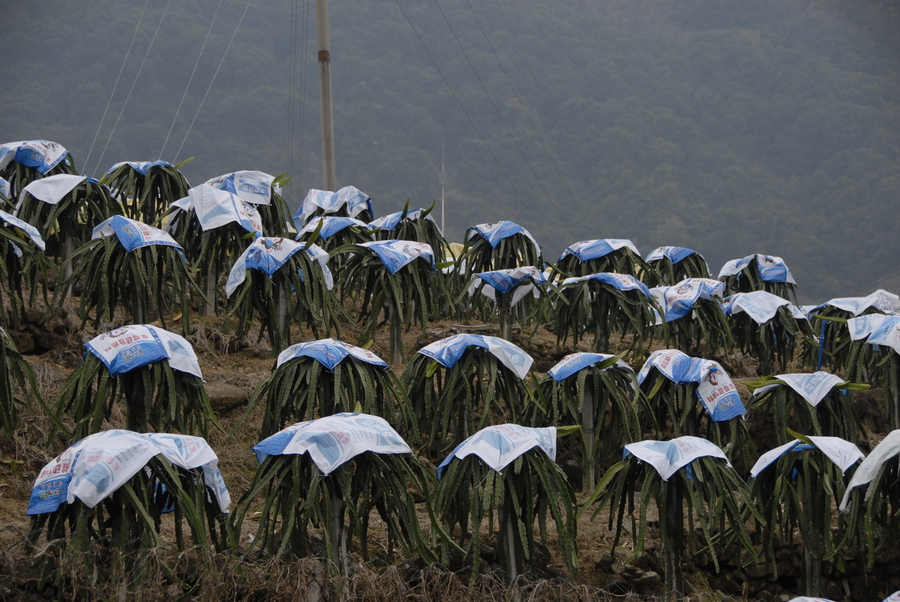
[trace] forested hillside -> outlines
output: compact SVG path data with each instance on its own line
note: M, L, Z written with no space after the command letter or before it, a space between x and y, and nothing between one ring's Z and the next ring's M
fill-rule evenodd
M533 0L408 0L355 2L332 0L330 6L338 185L355 185L373 197L377 214L439 201L442 155L447 167L447 237L459 240L468 225L504 218L531 229L551 261L570 242L591 238L631 238L644 253L661 244L688 246L704 254L714 272L727 260L759 251L782 256L794 271L802 302L869 293L897 273L900 239L900 8L885 1L745 0L582 0L574 3ZM79 170L97 177L116 161L197 158L183 170L193 184L238 168L293 175L287 193L294 204L321 181L314 5L298 1L195 0L191 2L88 0L5 2L0 21L0 142L34 138L55 140L69 149Z

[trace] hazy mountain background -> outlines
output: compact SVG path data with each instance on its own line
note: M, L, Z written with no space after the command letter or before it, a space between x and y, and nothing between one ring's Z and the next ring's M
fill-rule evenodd
M356 186L373 197L378 215L439 200L442 156L446 166L446 237L460 241L467 226L506 218L534 233L551 261L568 243L591 238L631 238L644 254L661 244L688 246L705 255L714 274L726 260L758 252L782 256L794 272L804 303L868 293L881 285L900 293L900 5L882 0L438 0L330 1L330 14L338 184ZM299 0L28 0L1 0L0 23L0 142L43 137L65 145L81 172L98 177L116 161L196 158L182 170L193 184L239 168L292 175L286 194L295 207L311 187L322 188L314 2Z

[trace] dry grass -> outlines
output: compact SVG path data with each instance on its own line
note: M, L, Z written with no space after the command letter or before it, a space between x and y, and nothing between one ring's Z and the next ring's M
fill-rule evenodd
M19 430L11 443L0 449L0 526L0 600L146 599L188 597L197 599L244 600L298 600L319 589L322 600L534 600L589 600L650 601L662 598L619 591L600 561L609 551L612 537L607 530L605 513L592 521L588 516L579 521L578 538L581 577L577 580L564 578L551 524L545 575L524 575L515 588L508 587L505 576L485 561L486 571L479 574L437 565L423 566L414 559L385 565L377 515L372 516L369 555L377 560L361 563L359 549L351 550L350 569L346 578L335 578L320 558L293 559L245 558L233 553L210 554L200 549L180 551L169 545L125 560L135 567L118 580L110 581L98 574L86 574L76 565L64 562L57 573L58 586L38 591L33 555L28 556L25 535L30 523L23 513L36 475L47 462L73 442L60 435L49 441L53 423L38 409L22 411ZM191 334L187 337L199 354L205 380L223 382L251 392L275 365L271 350L265 340L257 342L258 330L237 341L224 317L195 317ZM251 448L258 440L264 411L262 403L242 421L243 408L218 416L223 430L211 430L209 442L218 455L223 475L235 500L249 488L257 467ZM72 300L67 300L67 349L28 358L37 374L41 396L51 403L69 371L61 361L66 353L80 359L82 343L97 334L91 330L78 331ZM683 599L695 602L721 599L699 573L690 578L697 593ZM409 358L424 342L416 328L403 336ZM434 339L451 334L455 320L446 320L429 326ZM372 350L383 355L387 348L387 332L379 332ZM552 334L543 331L536 337L546 349L559 347ZM629 556L630 533L627 525L617 559ZM106 424L111 429L125 424L120 407ZM291 333L293 343L313 339L311 332L298 330ZM345 326L339 338L355 344L355 331ZM239 540L243 543L256 526L248 520ZM627 341L614 340L615 350L627 348ZM590 349L591 339L580 341L579 350ZM427 517L423 508L420 518L427 533ZM647 552L653 555L654 541L647 541ZM487 543L494 537L485 533Z
M15 590L32 600L131 599L171 599L185 597L206 600L288 600L305 599L371 601L397 600L422 601L522 600L530 602L571 601L652 601L659 598L634 594L619 595L595 586L558 579L546 579L525 575L513 587L508 584L505 575L498 571L476 574L467 570L453 571L439 565L419 566L409 561L385 566L377 562L363 563L351 559L347 576L341 578L322 558L286 559L245 559L233 554L210 554L198 548L180 551L170 547L142 551L127 557L109 557L109 564L119 564L130 569L113 577L97 573L86 574L78 562L62 563L49 581L53 584L37 592L39 576L26 553L27 543L23 533L11 526L0 530L3 546L0 558L0 595L6 600ZM93 553L101 553L102 542L96 542ZM684 600L704 600L704 596L691 596ZM39 558L42 552L38 550L32 558Z

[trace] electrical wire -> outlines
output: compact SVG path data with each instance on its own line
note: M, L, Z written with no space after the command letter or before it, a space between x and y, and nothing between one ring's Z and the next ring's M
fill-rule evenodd
M474 10L469 0L465 0L478 26L510 88L515 96L525 116L538 139L542 147L555 168L556 172L582 216L584 223L593 227L593 221L589 219L581 205L570 188L557 163L547 146L544 140L530 116L520 96L498 56L492 44Z
M440 6L437 0L433 0L435 5L441 14L452 35L479 82L484 92L504 126L507 132L533 176L543 192L557 216L562 226L569 235L570 238L574 238L559 210L534 168L528 160L517 139L512 132L502 115L497 105L474 66L468 54L456 34L453 28Z
M531 64L527 56L522 49L514 32L508 20L499 0L495 0L495 3L514 41L519 53L525 61L528 70L545 105L549 103L545 95L542 87L538 81L532 69Z
M148 5L150 0L146 0L143 10L137 24L127 51L121 66L113 88L103 113L101 119L84 163L85 168L86 168L96 142L108 111L129 56Z
M513 29L507 18L505 13L499 0L494 1L514 41L519 53L525 61L529 73L545 105L549 104L543 88L535 75L527 55L523 50ZM635 221L628 212L621 213L632 227L634 232L638 232L639 230ZM574 157L571 161L584 173L586 167ZM555 112L551 112L551 123L555 126L557 123Z
M65 48L69 48L73 38L76 33L81 31L80 25L85 22L85 15L93 0L87 0L79 18L71 20L72 26L70 29L68 37L65 43L62 47Z
M296 91L297 39L297 6L298 0L291 0L290 24L289 69L288 119L287 162L285 173L289 174L293 165L293 158L295 126L294 110Z
M458 96L438 65L433 56L409 18L399 1L400 0L394 0L406 19L423 48L425 50L437 71L441 76L458 105L466 117L473 129L481 140L485 148L511 187L519 201L525 208L545 239L551 239L543 229L541 223L534 214L524 200L509 176L503 168L497 158L491 150L482 134L461 102Z
M252 0L248 0L243 13L227 46L220 62L194 116L174 159L176 161L187 139L211 89L234 40L238 32Z
M223 1L224 0L220 0L203 43L200 50L188 82L180 102L177 109L171 125L159 154L158 160L161 160L169 138L180 113L183 104L195 74L207 42L209 39L215 22Z
M113 136L130 98L151 50L171 2L171 0L168 1L152 38L136 75L134 79L114 125L112 129L93 173L96 174L98 168L99 168L109 144Z
M298 165L298 184L297 188L298 196L298 207L303 198L299 198L302 193L302 174L304 150L305 130L305 106L307 90L308 73L309 71L308 67L307 52L309 40L309 15L311 0L304 0L305 8L304 25L302 37L302 48L301 57L303 57L301 65L300 112L300 127L299 142Z
M291 175L296 166L297 186L293 189L300 194L302 190L300 184L302 176L306 82L307 71L306 64L308 36L309 12L309 0L304 0L302 8L298 9L298 0L292 0L291 29L290 87L289 104L289 136L288 143L287 174ZM294 149L297 145L297 155L295 164ZM299 125L299 136L295 136ZM298 44L301 49L298 54Z

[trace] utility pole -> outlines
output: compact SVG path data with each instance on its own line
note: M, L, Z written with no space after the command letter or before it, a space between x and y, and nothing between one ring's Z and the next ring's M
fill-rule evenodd
M322 131L323 169L325 181L324 190L337 191L335 160L331 78L330 67L330 49L327 0L316 0L319 78Z

